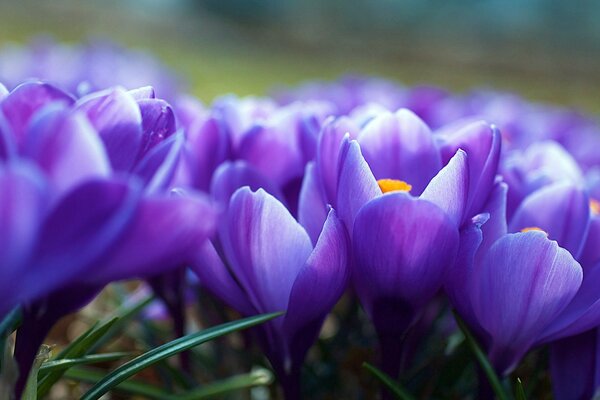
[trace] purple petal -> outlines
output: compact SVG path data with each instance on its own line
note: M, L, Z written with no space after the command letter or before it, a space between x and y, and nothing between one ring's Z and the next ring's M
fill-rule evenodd
M115 170L127 171L132 167L140 151L143 137L141 112L134 98L122 88L117 88L106 91L98 92L82 98L77 102L77 108L85 112L93 126L98 132L104 143L112 165Z
M0 317L22 299L17 283L24 281L24 276L29 272L26 268L26 264L34 247L41 219L45 210L45 189L43 180L37 172L25 165L18 165L10 169L0 168L0 221L0 266L3 278L0 282Z
M509 225L510 231L515 232L525 228L536 227L541 229L548 233L550 239L555 240L563 247L571 252L575 258L579 257L586 239L590 220L590 212L589 199L584 190L567 183L557 183L538 190L525 198L517 210Z
M441 168L441 161L439 152L434 142L431 132L425 123L409 110L401 109L394 114L388 113L381 114L369 122L363 129L357 139L361 146L364 156L374 175L379 179L393 179L402 180L412 185L415 194L420 194L431 179Z
M299 272L292 288L286 313L284 317L283 329L288 338L293 365L301 365L307 350L315 341L323 321L345 290L348 281L349 273L348 265L349 261L349 241L344 225L337 217L333 208L329 214L315 248L303 267Z
M320 234L327 216L328 210L323 198L314 162L312 162L307 165L299 197L298 218L301 225L305 227L310 237L313 244L315 245Z
M483 236L483 240L478 250L476 257L476 265L480 264L483 258L489 249L496 241L507 233L506 210L507 192L509 188L504 182L497 182L491 192L487 202L482 209L487 213L488 218L481 228Z
M137 101L150 99L154 99L156 97L154 88L151 86L145 86L135 89L129 90L128 93Z
M203 286L231 307L246 315L256 314L257 312L251 305L247 296L241 289L221 259L213 245L208 239L200 248L195 258L195 262L191 264L191 268L195 272Z
M304 167L304 157L301 150L300 140L297 130L294 126L289 126L268 125L264 126L256 126L245 135L242 140L240 145L239 154L240 158L246 161L272 180L278 185L282 186L291 180L302 175Z
M350 234L352 235L354 220L361 207L374 198L382 194L377 182L364 158L362 156L360 147L356 141L345 138L340 150L338 187L337 192L337 209L339 216L344 222Z
M358 127L349 119L345 117L341 117L336 119L330 119L325 122L319 136L317 148L317 171L322 181L327 202L333 206L336 206L338 179L338 167L340 148L344 137L347 133L350 139L354 139L358 133Z
M600 262L600 217L597 215L592 215L590 222L589 229L586 241L583 250L579 259L580 262L584 268L595 265Z
M479 213L485 201L493 186L498 167L501 147L501 135L495 127L482 121L468 123L460 127L456 127L442 136L443 144L440 148L443 162L446 163L460 149L464 150L468 156L469 178L469 196L465 210L465 218L469 218Z
M371 316L376 327L380 331L399 333L406 329L420 308L430 300L442 285L446 268L452 265L457 253L459 236L456 227L444 212L433 203L413 197L403 192L392 192L370 202L361 209L356 218L354 226L353 243L355 262L353 274L354 283L363 305Z
M152 148L136 166L133 173L141 178L144 186L147 193L152 193L164 191L169 185L173 181L180 158L185 138L181 132L178 134L172 135L166 140Z
M49 103L55 102L66 105L73 105L74 99L68 94L49 84L34 82L22 84L16 88L7 96L3 100L0 105L0 109L10 126L13 135L17 144L20 144L24 139L27 127L32 116L39 110Z
M254 307L261 312L286 310L293 283L312 251L312 245L306 231L295 220L286 208L276 199L260 188L256 193L245 187L236 191L231 199L221 237L225 253L236 278L249 297Z
M432 202L442 209L451 219L458 228L463 223L463 216L468 217L464 213L468 198L469 185L468 158L467 154L463 150L458 150L455 155L443 169L435 176L431 180L423 192L421 198Z
M61 105L47 107L33 118L28 133L24 151L29 157L33 158L49 178L57 193L63 193L88 179L106 177L111 173L110 164L101 141L85 116L81 113L74 113Z
M235 162L225 162L215 171L211 185L210 193L217 202L225 207L228 205L231 197L236 190L247 185L252 190L257 190L261 188L282 201L283 195L279 189L271 181L252 166L243 161L237 161Z
M559 247L555 241L548 240L544 233L535 231L507 235L500 239L492 246L479 267L474 270L471 288L473 308L480 324L491 337L492 345L490 352L490 360L500 373L504 373L512 369L544 329L568 304L575 295L581 284L583 275L581 267L565 249Z
M0 84L0 101L9 94L9 92L5 86L1 83Z
M169 104L163 100L151 99L138 100L138 105L140 110L142 121L142 135L138 157L140 159L159 143L163 141L175 132L175 116L173 110Z
M116 280L147 277L192 263L198 250L215 231L218 214L209 200L200 194L190 194L185 196L178 195L146 197L140 201L131 224L118 244L102 263L102 268L89 272L83 279L87 281L106 283Z
M28 274L38 278L27 282L23 295L29 298L50 292L58 286L66 284L84 272L86 278L95 268L86 271L87 267L100 260L117 240L122 237L133 215L139 192L121 182L102 180L91 180L78 186L66 195L61 200L44 220L32 261L32 267Z
M201 190L208 190L214 173L218 166L228 158L230 154L230 140L223 122L219 119L215 118L211 118L193 125L187 132L188 140L188 154L187 158L193 185Z

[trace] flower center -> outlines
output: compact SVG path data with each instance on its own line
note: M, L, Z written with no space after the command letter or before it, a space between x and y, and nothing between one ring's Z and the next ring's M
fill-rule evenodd
M412 185L409 184L404 181L400 180L388 179L381 179L377 181L377 182L383 194L384 193L399 191L408 192L412 189Z

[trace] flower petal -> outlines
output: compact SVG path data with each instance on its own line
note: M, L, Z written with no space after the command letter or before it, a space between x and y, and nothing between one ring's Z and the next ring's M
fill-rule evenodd
M468 156L469 180L468 198L465 210L465 218L469 218L481 212L488 195L492 189L497 171L500 157L501 143L500 133L496 127L483 121L469 122L459 126L454 125L453 129L442 134L443 142L440 148L444 164L453 157L458 149L464 150Z
M31 118L35 113L46 105L55 102L65 105L73 105L74 99L68 94L49 84L36 82L29 82L20 85L16 88L7 96L2 101L0 105L0 109L9 124L16 143L20 145L24 140L28 124Z
M467 216L464 214L466 205L468 200L469 188L468 155L463 151L459 149L446 166L439 171L431 180L423 192L421 198L432 202L440 207L451 219L458 228Z
M111 173L110 164L101 141L85 116L81 113L74 113L60 105L47 107L33 118L29 128L24 152L30 157L34 159L47 175L58 193L63 193L88 179L106 177Z
M314 250L297 276L292 288L286 313L284 317L283 329L287 336L292 364L301 365L307 350L314 342L326 315L333 307L345 290L349 276L349 239L343 223L337 217L333 208L329 213L321 234Z
M122 238L102 263L102 268L90 272L83 278L87 281L104 284L116 280L147 277L192 263L198 250L215 231L218 217L218 213L207 198L199 194L144 197L140 202L133 216L133 220Z
M143 136L142 127L142 118L140 110L134 98L122 88L116 88L105 91L94 93L80 99L77 104L77 109L84 111L92 124L96 129L104 143L112 165L115 170L128 171L133 165L140 151Z
M378 179L391 179L402 180L412 185L415 195L421 194L431 179L441 168L441 158L430 130L424 122L409 110L401 109L394 114L390 113L384 113L371 120L362 130L357 139L361 146L364 156L374 175Z
M321 191L314 161L307 164L299 197L298 216L298 220L302 226L304 226L311 238L312 243L315 245L320 234L326 219L328 211Z
M252 190L257 190L261 188L282 201L283 195L273 182L266 177L252 166L243 161L236 161L234 162L226 162L220 165L215 172L212 180L210 192L213 197L218 203L224 207L228 206L230 199L237 189L247 186Z
M398 334L407 328L419 309L429 301L442 285L445 271L454 261L457 253L459 236L456 226L441 209L431 202L412 197L403 192L394 192L382 196L370 202L361 209L354 224L353 245L355 261L353 275L354 283L363 305L371 316L377 329Z
M473 308L480 324L490 335L492 342L490 359L501 374L511 370L534 342L543 330L568 304L575 295L581 284L583 275L581 267L565 249L558 247L557 243L548 239L543 232L531 231L526 233L509 234L496 241L484 258L482 264L474 270L471 288Z
M336 205L338 181L338 167L340 148L344 137L347 133L350 139L356 138L359 129L351 120L346 117L342 117L335 119L332 118L325 122L319 135L317 149L317 170L318 174L321 178L326 199L328 203L335 207Z
M236 191L231 199L224 226L221 232L221 239L227 259L236 278L251 300L254 307L261 312L281 311L286 309L293 284L296 278L312 251L310 239L305 230L294 219L286 208L276 199L260 188L257 192L252 192L247 186Z
M368 165L362 155L360 147L357 142L346 137L343 142L340 151L338 187L337 192L337 209L339 216L344 222L350 234L352 233L355 217L361 207L374 198L381 195L382 193Z
M525 198L517 210L509 225L510 231L515 232L525 228L536 227L541 229L548 233L550 239L555 240L563 247L571 252L575 258L579 257L586 239L590 220L590 212L589 199L584 190L568 183L557 183L538 190Z

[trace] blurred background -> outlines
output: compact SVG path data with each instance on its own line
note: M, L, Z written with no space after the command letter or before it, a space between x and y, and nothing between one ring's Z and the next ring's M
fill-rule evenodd
M600 87L600 14L600 2L591 0L565 1L523 0L246 0L58 0L50 1L2 0L0 4L0 47L27 42L37 35L49 35L59 41L77 42L89 38L108 38L131 47L154 53L183 77L191 92L207 102L226 91L241 94L265 94L276 85L292 85L311 79L333 79L349 72L388 77L408 84L429 83L459 91L478 86L517 91L529 98L572 106L595 112L600 110L600 99L596 89Z

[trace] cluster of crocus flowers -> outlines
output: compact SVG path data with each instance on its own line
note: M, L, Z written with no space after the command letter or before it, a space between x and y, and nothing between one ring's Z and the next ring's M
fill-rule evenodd
M123 77L122 87L83 77L68 81L49 75L40 77L50 81L9 82L10 91L0 85L0 231L1 243L0 317L18 305L24 310L24 322L18 334L15 353L24 377L37 348L56 319L90 301L104 285L116 280L144 278L160 293L188 266L199 278L202 287L244 316L283 310L286 314L256 329L258 341L280 379L287 399L299 398L301 366L327 315L344 293L358 299L378 335L382 368L395 377L400 371L405 337L416 324L426 328L421 316L432 302L448 302L472 329L499 375L510 373L533 347L550 345L552 378L557 399L588 397L596 389L598 333L600 322L600 274L600 158L596 152L600 131L595 121L573 112L525 102L515 96L490 92L475 92L459 96L430 87L406 88L384 80L349 78L333 83L315 83L268 98L221 97L208 107L192 97L169 93L170 103L157 97L152 87L138 87ZM42 46L41 58L52 62L57 52ZM0 65L7 72L8 56Z

